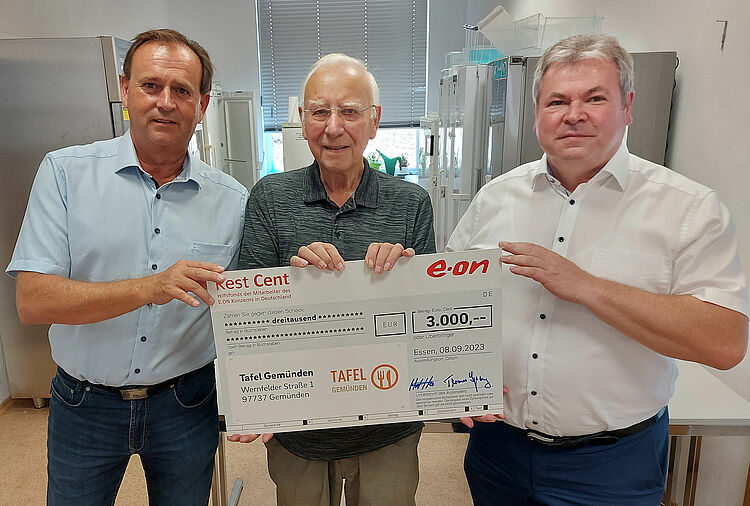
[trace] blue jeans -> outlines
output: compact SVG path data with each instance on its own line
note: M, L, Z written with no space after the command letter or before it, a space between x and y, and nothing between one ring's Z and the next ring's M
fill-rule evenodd
M501 422L489 423L477 423L471 432L464 463L464 467L475 506L504 505L659 505L663 494L668 462L668 414L664 413L655 424L635 434L621 438L612 445L587 446L570 449L551 447L532 441Z
M126 401L117 394L75 379L60 369L52 382L48 431L48 475L47 504L52 505L113 505L130 456L139 453L145 473L150 505L204 505L208 502L215 454L218 442L218 418L213 363L204 367L182 376L173 386L145 399Z

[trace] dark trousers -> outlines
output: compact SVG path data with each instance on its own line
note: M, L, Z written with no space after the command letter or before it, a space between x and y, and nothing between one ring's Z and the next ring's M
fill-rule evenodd
M471 432L464 463L464 467L474 503L478 506L503 505L659 505L663 494L668 462L668 414L664 413L655 424L635 434L623 438L611 445L587 446L571 449L549 447L533 441L501 422L489 423L477 423Z
M60 369L53 381L48 428L48 478L47 501L48 505L112 505L131 455L139 453L145 473L148 491L148 502L153 505L204 505L208 502L215 454L218 442L218 421L213 363L183 376L174 386L145 399L126 401L120 395L75 379Z

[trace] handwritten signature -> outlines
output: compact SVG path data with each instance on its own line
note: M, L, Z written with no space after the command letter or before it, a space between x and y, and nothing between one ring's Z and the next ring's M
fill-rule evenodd
M474 386L476 392L478 392L480 386L483 388L488 389L492 388L490 380L482 375L476 375L473 371L469 371L467 378L454 378L453 374L450 375L443 380L446 385L450 388L470 383Z
M409 391L416 390L424 390L429 387L433 387L434 385L433 376L427 378L416 378L412 379L409 389Z

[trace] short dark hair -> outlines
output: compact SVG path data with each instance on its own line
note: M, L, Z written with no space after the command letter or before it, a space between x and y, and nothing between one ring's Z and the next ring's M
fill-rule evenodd
M155 42L167 45L170 44L177 44L185 46L194 52L199 59L202 67L202 73L200 85L200 91L201 95L210 93L214 67L206 50L197 42L188 38L180 32L170 29L154 29L145 31L137 35L132 39L132 43L127 52L123 65L123 72L125 79L129 80L133 55L138 48L150 42Z

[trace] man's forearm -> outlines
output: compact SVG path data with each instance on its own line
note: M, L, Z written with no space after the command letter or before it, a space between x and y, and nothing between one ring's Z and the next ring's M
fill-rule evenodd
M592 276L591 290L585 290L580 302L595 314L599 319L649 348L666 356L702 363L720 369L728 369L740 362L745 354L748 338L748 319L743 314L696 298L690 295L666 295L656 294Z
M70 325L93 323L120 316L150 302L149 295L144 278L107 282L81 282L54 275L29 272L20 272L17 279L16 302L21 321L26 324L44 324L57 323Z
M743 314L696 298L690 295L665 295L653 293L597 277L584 271L568 259L552 251L532 243L501 241L498 245L509 254L501 256L501 261L509 266L511 273L533 279L558 298L585 306L599 319L650 349L667 356L703 363L721 369L733 367L743 358L748 342L748 318Z

